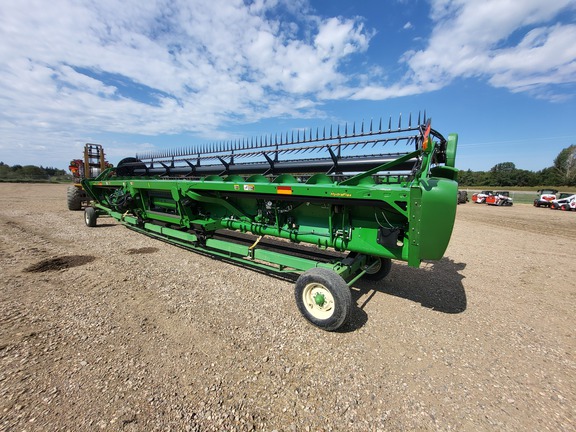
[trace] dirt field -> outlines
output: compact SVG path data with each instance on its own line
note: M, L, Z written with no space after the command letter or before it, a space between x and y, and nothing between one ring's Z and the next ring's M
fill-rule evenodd
M293 300L293 284L189 252L131 231L105 218L93 229L85 227L82 213L66 210L66 185L0 184L0 431L222 431L352 431L439 430L572 431L576 429L575 307L576 297L576 214L523 205L501 208L471 204L459 205L454 235L444 260L413 269L397 262L384 283L359 282L353 293L356 304L352 323L340 332L328 333L311 326L299 314Z

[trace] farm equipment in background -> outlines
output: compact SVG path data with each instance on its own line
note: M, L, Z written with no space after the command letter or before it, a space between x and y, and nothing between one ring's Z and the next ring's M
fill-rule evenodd
M469 200L468 196L467 191L461 190L458 191L457 203L460 204L464 204L468 202Z
M455 166L457 135L452 134L446 139L434 129L424 113L424 119L413 126L411 115L407 127L399 120L397 129L389 119L388 127L361 124L320 130L296 130L292 133L203 145L171 152L152 153L123 159L116 168L108 169L95 179L83 179L82 184L94 205L85 209L85 224L90 227L96 226L98 216L110 216L133 230L191 250L270 273L299 275L295 285L295 300L300 313L313 324L325 330L336 330L349 320L352 308L351 286L361 278L380 280L390 272L392 259L406 261L410 267L418 267L422 260L441 260L448 245L456 215L457 173Z
M549 207L551 201L557 198L558 190L554 189L543 189L537 191L538 195L533 204L536 207Z
M474 193L472 196L472 201L477 204L481 204L486 202L486 198L489 196L493 195L493 191L482 191L480 192Z
M73 176L74 184L68 187L67 192L67 205L69 210L79 210L88 205L88 197L82 186L81 180L95 178L112 165L105 160L104 148L99 144L85 143L83 159L75 159L70 162L69 169Z
M489 195L485 198L486 205L503 206L513 206L513 199L509 195L509 191L495 191L493 194Z
M576 210L576 194L568 193L560 193L557 199L550 201L549 204L550 209L561 210L567 211L568 210Z

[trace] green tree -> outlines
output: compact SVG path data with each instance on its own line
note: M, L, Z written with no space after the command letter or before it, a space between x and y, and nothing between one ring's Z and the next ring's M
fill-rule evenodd
M490 179L490 184L497 186L510 186L514 185L514 176L516 169L515 164L511 162L504 162L497 164L491 168L489 175Z
M26 165L21 168L21 174L24 179L30 179L37 180L48 179L49 177L43 169L39 167L32 165Z
M568 147L562 150L554 160L554 168L558 174L560 178L562 183L566 185L576 185L576 145L574 143Z

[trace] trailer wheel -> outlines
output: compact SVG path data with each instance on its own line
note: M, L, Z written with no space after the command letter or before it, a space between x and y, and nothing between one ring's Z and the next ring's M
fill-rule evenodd
M96 225L97 217L96 210L92 207L86 207L84 212L85 222L88 227L95 227Z
M83 197L84 199L85 193L83 190L78 187L74 186L69 186L67 192L67 204L69 210L74 211L81 210L82 202Z
M363 277L369 280L374 281L378 281L386 277L389 273L391 269L392 263L391 259L387 258L382 258L376 257L375 259L377 262L372 269L368 270Z
M347 322L351 314L352 296L349 288L343 278L331 270L323 268L313 268L303 273L296 282L295 289L295 296L297 307L304 317L313 324L325 330L330 331L337 329Z

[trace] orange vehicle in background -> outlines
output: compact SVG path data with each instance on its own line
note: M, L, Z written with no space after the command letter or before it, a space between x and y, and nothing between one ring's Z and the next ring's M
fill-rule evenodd
M88 204L88 197L81 184L81 181L86 178L95 178L103 171L113 165L106 161L104 151L102 145L98 144L86 143L84 150L84 159L73 159L69 165L69 169L72 174L74 180L74 184L68 187L67 194L67 204L69 210L80 210Z
M513 206L513 199L509 195L509 191L497 191L492 194L486 197L486 204L490 205L499 206Z
M482 192L474 193L472 196L472 201L477 204L481 204L486 202L486 198L489 196L493 195L493 191L480 191Z

